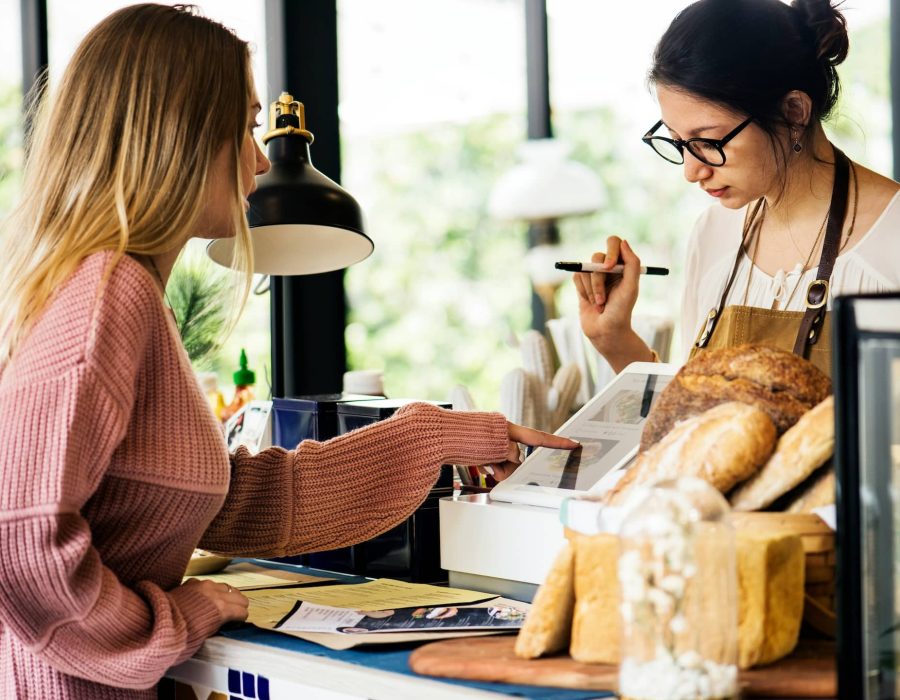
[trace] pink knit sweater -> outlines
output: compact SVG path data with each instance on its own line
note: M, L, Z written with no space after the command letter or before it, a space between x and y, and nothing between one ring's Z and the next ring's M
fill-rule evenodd
M423 501L444 462L502 461L507 449L506 422L500 414L453 413L419 403L380 423L324 443L305 441L294 451L273 448L251 457L243 448L230 457L152 277L134 259L124 257L101 288L110 252L87 258L58 293L0 376L0 698L155 698L153 687L169 667L190 657L217 628L217 611L203 596L178 587L192 551L197 546L232 555L275 556L333 548L369 539L401 522Z

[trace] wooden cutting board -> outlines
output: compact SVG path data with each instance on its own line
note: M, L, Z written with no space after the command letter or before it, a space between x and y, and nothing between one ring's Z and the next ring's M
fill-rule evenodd
M568 655L530 660L519 659L513 652L515 636L503 636L449 640L430 643L415 650L410 657L410 666L415 672L426 675L471 680L591 690L616 691L618 670L616 666L585 664L574 661ZM791 655L772 665L739 672L744 696L763 697L836 698L837 688L833 642L804 642Z

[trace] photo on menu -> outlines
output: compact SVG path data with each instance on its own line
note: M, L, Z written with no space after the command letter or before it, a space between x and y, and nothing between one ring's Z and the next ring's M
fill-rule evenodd
M375 632L396 632L435 630L495 629L502 628L519 629L524 621L525 613L509 606L474 607L452 606L437 606L368 612L357 622L351 626L339 626L336 631L347 634L363 634Z

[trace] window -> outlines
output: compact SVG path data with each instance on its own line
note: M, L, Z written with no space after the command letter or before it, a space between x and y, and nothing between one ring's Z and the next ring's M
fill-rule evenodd
M5 215L17 198L20 189L23 152L22 147L22 62L21 25L18 0L0 0L0 16L6 18L0 26L0 216Z
M525 93L524 10L521 0L445 0L441 2L342 0L338 4L342 183L362 205L376 250L370 259L349 269L345 279L351 312L346 335L349 365L352 369L383 368L389 395L444 400L454 384L467 384L481 408L496 409L502 375L520 364L518 351L508 343L511 334L526 331L530 322L530 290L521 260L525 252L525 226L490 221L485 208L490 188L515 158L515 147L525 138Z
M867 2L848 3L840 8L847 20L850 34L850 49L847 60L838 68L841 81L842 95L834 116L825 126L830 138L852 159L888 177L892 177L892 121L890 97L890 69L889 0L872 0Z

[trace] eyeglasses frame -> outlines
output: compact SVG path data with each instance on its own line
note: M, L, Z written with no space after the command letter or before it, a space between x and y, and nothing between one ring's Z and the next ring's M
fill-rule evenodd
M684 140L661 136L655 136L654 132L664 124L662 118L642 137L642 141L652 148L663 159L674 164L684 164L684 150L687 149L690 154L701 162L711 167L720 167L725 165L727 158L723 147L734 138L748 125L753 121L752 115L738 125L721 139L714 139L699 137ZM708 144L716 148L722 157L722 162L714 165L693 151L689 144L696 142ZM680 162L672 160L655 149L652 143L654 139L664 141L674 146L683 158Z

